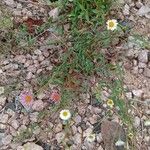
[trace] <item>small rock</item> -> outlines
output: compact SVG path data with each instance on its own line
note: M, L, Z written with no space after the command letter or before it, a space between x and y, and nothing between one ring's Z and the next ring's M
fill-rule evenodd
M142 4L139 0L137 3L136 1L136 6L137 8L141 8L143 6L143 2Z
M33 52L37 55L41 55L42 54L41 50L38 49Z
M91 124L95 124L97 121L97 115L93 115L93 116L89 118L89 120Z
M134 59L133 62L133 66L137 66L138 63L137 60Z
M133 95L138 98L141 98L143 94L143 90L137 89L139 90L132 90Z
M9 7L14 7L15 5L15 1L13 0L5 0L6 5L11 6Z
M24 144L23 146L25 150L44 150L41 146L37 145L38 144L27 142L29 143Z
M2 143L5 145L9 145L10 144L12 140L12 136L10 135L5 136L2 140Z
M130 49L129 49L126 54L126 58L127 57L130 59L136 58L138 54L138 50Z
M56 137L57 142L60 143L64 140L65 134L66 133L60 132L58 133L57 133L55 137Z
M33 76L32 72L28 72L27 76L26 77L27 80L31 79Z
M129 5L127 4L125 4L123 11L124 16L125 15L129 15L130 11L129 9L130 9Z
M148 51L141 51L138 56L138 60L141 62L146 63L148 62Z
M6 102L6 97L2 96L0 96L0 106L4 106Z
M6 123L8 122L8 118L9 118L8 114L0 114L0 129L5 129L6 127Z
M62 131L62 124L60 122L57 126L56 124L55 131L55 133L57 133L61 131Z
M24 67L30 67L28 66L32 65L32 60L27 60L24 65Z
M26 61L26 59L24 55L17 55L14 59L18 62L24 64Z
M36 135L40 134L41 130L40 127L36 126L38 127L35 127L33 133Z
M74 119L75 123L78 124L80 123L82 119L80 115L77 115Z
M38 69L37 72L37 74L39 74L44 70L42 69Z
M78 127L78 131L81 135L82 133L82 129L79 125Z
M30 65L27 69L28 73L29 72L35 73L36 71L36 67L34 65Z
M104 150L101 145L100 145L97 150Z
M72 128L72 133L75 134L77 133L77 129L75 125L73 125Z
M12 120L11 124L16 130L19 126L19 122L16 120Z
M0 131L0 147L3 143L2 144L2 139L3 139L5 135L4 131L2 131L4 132Z
M39 113L37 112L32 113L30 114L30 118L31 122L35 123L36 122L38 121L38 117Z
M59 13L59 8L58 7L53 9L49 12L49 16L53 18L55 21L58 17Z
M41 62L45 59L43 55L40 55L38 58L39 61Z
M136 67L133 67L132 73L134 74L138 74L138 66L134 66Z
M32 109L36 111L42 111L44 107L44 104L42 100L37 100L33 102L33 104Z
M141 68L138 70L139 74L142 74L144 70Z
M17 150L24 150L24 147L23 146L19 146L18 145Z
M73 140L76 145L80 145L82 142L82 135L79 133L77 133L73 138Z
M42 92L37 94L37 98L41 100L45 97L45 93Z
M97 134L96 138L98 143L101 143L103 141L101 133L100 133L98 134Z
M145 63L141 62L139 62L138 67L141 68L146 68L147 65Z
M138 10L137 15L142 16L143 16L149 13L150 11L150 7L148 5L144 6L144 5Z
M132 92L128 92L124 95L126 95L127 99L130 99L128 100L132 99Z
M92 133L93 133L93 129L91 128L86 129L83 133L83 137L86 137Z
M44 50L43 53L44 57L47 57L45 58L49 57L49 52L46 50Z
M146 68L144 69L144 73L143 73L145 77L149 77L150 79L150 69Z
M140 119L137 115L134 119L134 127L137 128L140 126Z
M125 134L123 129L118 123L111 121L106 120L102 122L101 127L101 132L103 140L105 147L106 150L116 150L115 143L116 141L115 140L120 138L123 141L125 141L126 137L125 139Z

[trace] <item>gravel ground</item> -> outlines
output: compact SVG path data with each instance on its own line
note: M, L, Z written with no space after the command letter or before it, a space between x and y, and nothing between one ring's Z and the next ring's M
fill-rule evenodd
M89 93L80 95L80 101L76 100L70 110L72 115L69 127L65 127L59 117L59 112L55 112L53 105L48 102L50 93L55 89L59 89L57 85L49 85L49 88L37 94L32 106L32 112L26 112L21 105L16 102L17 96L20 96L21 91L28 90L34 93L38 90L39 81L50 74L55 64L59 63L58 59L62 52L61 46L43 46L48 40L58 38L58 37L52 35L49 29L46 39L42 36L38 42L39 46L31 52L16 51L6 56L5 54L0 55L0 86L5 88L5 93L0 95L0 150L59 150L63 149L67 150L69 146L71 150L109 150L118 149L111 146L116 136L113 131L121 132L121 138L125 139L124 131L120 125L120 121L119 117L113 114L111 120L107 115L107 108L106 101L109 97L110 91L106 89L102 91L101 99L104 100L104 103L98 103ZM133 27L127 42L116 48L123 53L123 58L122 63L124 67L124 86L126 90L126 95L127 101L131 102L131 109L128 110L134 117L134 126L138 132L133 138L136 143L136 150L150 150L150 125L145 124L150 118L150 52L148 47L141 47L142 41L135 41L133 34L140 34L149 39L150 37L150 1L145 1L119 0L122 5L122 12L120 12L120 18L126 20ZM15 22L23 23L28 18L42 19L44 23L50 15L55 19L57 18L57 8L50 8L42 3L42 1L37 5L36 1L10 0L2 0L2 4L10 11ZM93 132L96 136L94 142L88 142L87 138ZM65 142L66 147L63 146Z

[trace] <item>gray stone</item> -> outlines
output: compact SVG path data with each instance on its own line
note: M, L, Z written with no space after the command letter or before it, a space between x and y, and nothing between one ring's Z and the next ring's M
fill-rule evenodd
M129 9L130 9L129 5L127 4L125 4L123 11L124 16L125 15L129 15L130 11Z
M38 49L33 52L37 55L41 55L42 54L41 50Z
M49 12L49 16L53 18L55 21L58 17L59 13L59 8L58 7L53 9Z
M78 124L80 123L82 119L80 115L77 115L74 119L75 123Z
M0 106L4 106L6 102L6 97L2 96L0 96Z
M16 120L12 120L11 123L11 124L16 130L19 126L19 122Z
M11 6L9 7L14 7L15 5L15 1L13 0L5 0L6 5Z
M36 144L31 142L32 143L29 142L23 145L23 146L25 150L44 150L42 147Z
M144 74L143 72L144 76L145 76L150 78L150 69L146 68L144 70Z
M126 95L127 99L132 99L132 92L128 92L124 95Z
M148 62L148 51L145 50L144 52L144 50L140 52L138 56L138 60L141 62L146 63Z
M140 122L141 122L139 117L137 115L134 119L134 127L137 128L140 126Z
M26 78L28 80L33 78L33 73L32 72L28 72Z
M55 137L56 137L57 142L60 143L64 140L65 134L66 133L60 132L58 133L57 133Z
M10 144L12 140L12 136L10 135L8 135L3 138L2 139L2 143L5 145L9 145Z
M8 122L8 118L9 118L8 114L0 114L0 129L5 129L6 127L6 123Z
M77 130L76 126L73 125L72 128L72 133L75 134L77 133Z
M37 112L32 113L30 114L30 118L31 122L35 123L36 122L38 121L38 117L39 113Z
M79 133L77 133L73 138L74 143L77 145L82 143L82 135Z
M129 49L126 54L126 58L127 57L130 59L136 58L138 54L138 50L130 49Z
M144 6L144 5L138 10L137 15L142 16L143 16L149 13L150 11L150 7L148 5Z
M138 67L141 68L146 68L147 65L145 63L141 62L139 62Z
M62 131L62 124L60 123L56 125L55 129L55 133L57 133L61 131Z
M132 90L133 95L138 98L141 98L143 94L143 90L139 89L135 90Z
M101 132L103 140L105 147L106 150L117 150L116 146L115 145L116 140L115 142L115 140L120 138L123 141L127 140L126 139L125 133L123 129L120 125L119 123L111 121L105 120L104 120L101 125ZM124 150L123 148L122 150Z
M42 100L37 100L33 102L33 104L32 109L36 111L42 111L44 108L44 104Z
M136 67L133 67L132 73L134 74L138 74L138 66L134 66Z

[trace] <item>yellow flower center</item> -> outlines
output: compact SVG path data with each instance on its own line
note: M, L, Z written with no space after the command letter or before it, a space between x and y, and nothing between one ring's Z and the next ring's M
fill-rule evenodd
M33 98L29 95L25 96L25 99L26 103L30 103L32 99Z
M67 117L66 116L69 114L67 112L63 112L63 116Z
M88 137L91 139L93 139L93 136L91 135Z
M108 104L112 105L114 103L112 101L108 101Z
M113 21L110 21L109 23L109 27L111 27L111 28L115 26L113 25L115 25Z

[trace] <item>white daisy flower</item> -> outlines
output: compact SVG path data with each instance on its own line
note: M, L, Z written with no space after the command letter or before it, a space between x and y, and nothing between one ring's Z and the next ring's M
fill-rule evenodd
M65 121L69 120L71 118L71 114L69 110L65 109L64 111L63 109L60 113L60 118Z
M96 135L94 134L89 134L87 137L87 141L90 142L94 142L96 138Z
M115 146L121 146L125 145L125 142L119 139L115 144Z
M116 29L117 29L117 24L118 26L117 20L113 19L111 20L109 20L105 23L107 24L107 28L108 30L112 30L112 31Z
M146 120L144 123L144 124L146 127L150 126L150 120Z
M0 95L4 93L4 87L0 87Z

